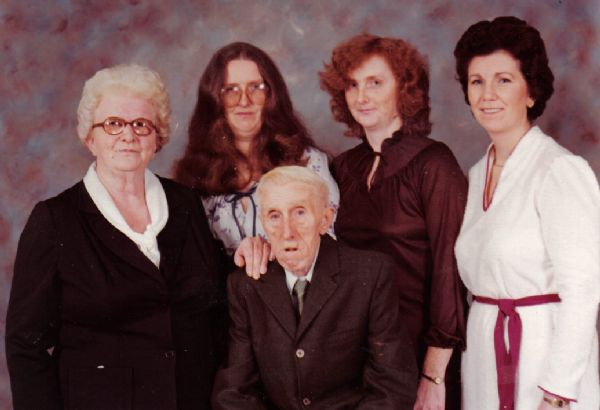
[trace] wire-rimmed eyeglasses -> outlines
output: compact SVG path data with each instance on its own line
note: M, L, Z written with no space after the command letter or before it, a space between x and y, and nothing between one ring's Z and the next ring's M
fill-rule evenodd
M263 82L251 82L244 88L237 84L227 85L221 88L221 92L223 103L226 107L233 107L239 104L243 93L245 93L247 97L253 104L262 106L265 103L269 88L267 84Z

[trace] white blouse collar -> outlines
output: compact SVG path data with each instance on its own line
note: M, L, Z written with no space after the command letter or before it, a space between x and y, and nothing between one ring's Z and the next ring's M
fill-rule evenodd
M144 177L146 201L152 222L148 225L143 233L139 233L132 230L123 217L114 202L109 193L98 177L95 167L96 163L92 163L83 179L84 185L94 203L106 220L135 243L143 254L151 260L155 266L159 267L160 261L160 252L158 247L157 236L167 223L168 217L168 205L165 192L159 180L153 173L146 169Z

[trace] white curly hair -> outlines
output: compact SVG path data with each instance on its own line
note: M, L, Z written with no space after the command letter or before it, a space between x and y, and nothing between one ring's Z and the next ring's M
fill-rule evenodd
M155 107L157 115L157 123L155 124L158 129L157 138L157 152L169 141L170 135L171 110L169 96L164 83L158 73L144 66L133 64L124 64L98 70L84 85L82 95L77 111L78 124L76 129L81 142L86 142L92 126L94 113L104 95L116 89L124 91L148 100Z

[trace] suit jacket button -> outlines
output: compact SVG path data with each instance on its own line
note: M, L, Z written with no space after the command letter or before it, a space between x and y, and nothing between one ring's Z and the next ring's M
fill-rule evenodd
M296 355L298 358L302 358L304 357L305 353L303 349L297 349L296 351Z
M169 350L163 353L165 358L170 360L175 358L175 353L173 350Z
M303 398L302 402L304 406L309 406L311 404L311 400L308 398Z

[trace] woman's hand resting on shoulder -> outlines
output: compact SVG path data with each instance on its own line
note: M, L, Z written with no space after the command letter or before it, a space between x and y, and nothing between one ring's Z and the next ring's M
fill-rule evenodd
M266 274L268 261L273 260L274 256L271 248L268 242L258 235L254 237L247 237L242 240L234 255L234 262L236 266L241 267L245 266L247 275L256 280L258 280L262 274Z

